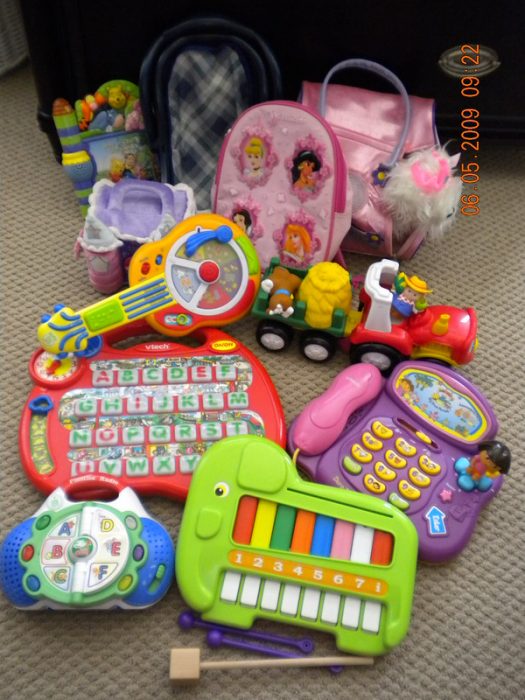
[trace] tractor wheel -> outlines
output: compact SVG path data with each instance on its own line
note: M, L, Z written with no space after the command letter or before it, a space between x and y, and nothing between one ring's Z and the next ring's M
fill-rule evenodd
M353 364L360 362L371 364L378 368L383 376L389 377L396 365L409 358L390 346L374 343L365 343L358 345L352 345L350 348L350 363Z

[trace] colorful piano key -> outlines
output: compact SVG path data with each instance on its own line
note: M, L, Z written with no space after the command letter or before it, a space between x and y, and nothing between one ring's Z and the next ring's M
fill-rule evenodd
M315 514L300 509L297 514L297 523L295 528L291 546L292 551L305 554L309 553L313 536L315 524Z
M296 510L292 507L281 504L277 507L275 522L274 520L270 545L270 549L289 549L293 536L296 520Z
M393 544L391 534L380 530L375 530L319 514L298 510L290 506L248 496L242 496L236 516L232 540L236 543L249 545L255 547L295 551L316 556L385 565L390 564Z
M240 501L233 536L233 540L241 544L250 544L252 535L254 522L259 502L258 499L250 496L244 496Z

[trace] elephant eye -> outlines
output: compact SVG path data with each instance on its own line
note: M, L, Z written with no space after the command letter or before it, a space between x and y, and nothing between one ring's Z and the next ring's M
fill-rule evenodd
M230 488L228 484L224 482L220 482L215 485L214 490L215 495L219 497L226 497L229 493Z

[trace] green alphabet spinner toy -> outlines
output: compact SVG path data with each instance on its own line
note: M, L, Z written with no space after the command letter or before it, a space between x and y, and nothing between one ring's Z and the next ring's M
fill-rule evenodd
M415 527L405 515L390 504L368 495L306 481L299 477L292 459L282 448L265 438L254 436L225 438L211 447L203 458L193 478L183 515L177 547L176 571L179 588L186 602L207 620L247 628L260 617L332 633L340 651L368 655L378 655L387 652L402 641L409 627L416 568L418 542Z

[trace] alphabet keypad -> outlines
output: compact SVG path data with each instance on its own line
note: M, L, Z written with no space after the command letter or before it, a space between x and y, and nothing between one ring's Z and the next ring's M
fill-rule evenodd
M24 411L21 436L24 465L36 485L46 491L67 483L118 487L131 486L136 490L185 498L192 475L205 451L221 438L242 435L265 435L283 445L285 424L278 396L264 368L250 351L224 333L210 329L207 333L210 338L205 347L190 348L171 343L147 343L120 351L106 347L92 359L67 359L67 372L56 357L38 351L32 360L31 371L36 384Z

